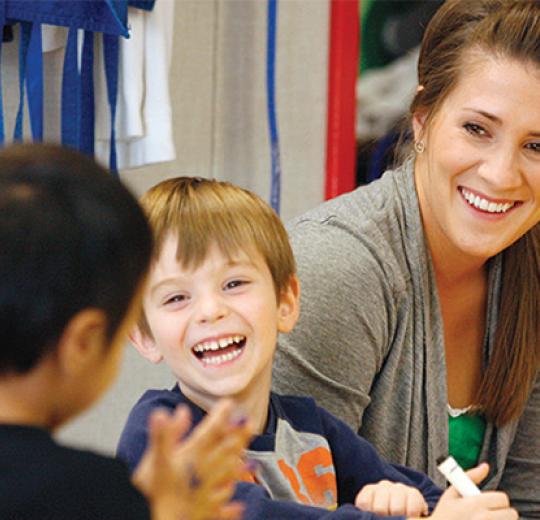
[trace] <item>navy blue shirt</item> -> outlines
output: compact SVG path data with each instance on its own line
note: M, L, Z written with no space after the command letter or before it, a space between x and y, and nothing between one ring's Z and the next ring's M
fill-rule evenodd
M246 503L245 520L258 520L294 518L298 520L319 519L348 519L367 520L381 517L372 513L361 511L353 505L357 493L364 486L385 479L406 484L419 489L432 511L442 492L427 476L414 470L384 461L367 441L356 434L344 423L316 405L313 399L304 397L283 396L271 393L267 425L262 435L254 437L247 451L247 457L258 462L255 483L238 482L235 499ZM133 470L146 449L148 416L157 408L172 410L183 403L190 407L195 425L204 417L205 412L188 400L176 385L172 390L151 390L146 392L131 411L118 446L118 455Z

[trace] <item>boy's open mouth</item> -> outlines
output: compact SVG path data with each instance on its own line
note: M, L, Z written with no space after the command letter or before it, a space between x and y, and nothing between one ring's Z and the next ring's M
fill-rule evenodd
M219 340L205 341L197 344L191 349L195 356L205 364L210 365L219 365L233 360L241 354L246 343L246 336L235 335L233 336L220 338Z

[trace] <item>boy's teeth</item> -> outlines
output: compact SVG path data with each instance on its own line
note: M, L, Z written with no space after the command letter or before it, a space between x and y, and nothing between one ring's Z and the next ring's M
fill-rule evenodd
M211 365L217 365L233 359L237 357L243 351L239 349L228 353L216 356L202 358L203 363Z
M514 206L515 202L501 203L496 203L480 197L472 193L465 189L461 188L461 192L466 201L470 204L478 209L485 211L489 213L504 213Z
M209 341L200 343L194 346L193 350L198 353L201 353L209 351L215 351L226 348L234 343L239 343L245 339L245 337L238 335L226 338L222 338L218 340Z

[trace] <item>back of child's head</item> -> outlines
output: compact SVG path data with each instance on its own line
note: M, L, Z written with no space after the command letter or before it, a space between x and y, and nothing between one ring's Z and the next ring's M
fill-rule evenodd
M151 256L151 234L140 206L120 181L89 158L75 151L51 145L24 144L6 148L0 155L0 374L22 374L36 366L45 355L54 350L57 341L71 318L84 308L102 309L107 319L107 339L112 339L145 275Z
M164 241L170 234L178 239L177 256L180 265L186 269L197 268L205 259L211 245L216 244L225 255L231 258L239 251L248 252L255 250L262 255L271 273L277 297L286 289L295 270L295 262L286 231L280 219L270 206L254 193L229 183L215 180L195 177L178 177L161 182L146 193L141 200L154 234L155 247L154 254L158 259Z

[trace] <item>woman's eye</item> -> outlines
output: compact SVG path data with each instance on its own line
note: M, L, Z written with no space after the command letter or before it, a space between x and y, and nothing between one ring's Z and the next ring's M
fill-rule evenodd
M488 132L481 126L477 124L473 123L466 123L465 125L464 123L464 128L471 134L475 136L484 136L488 135Z

